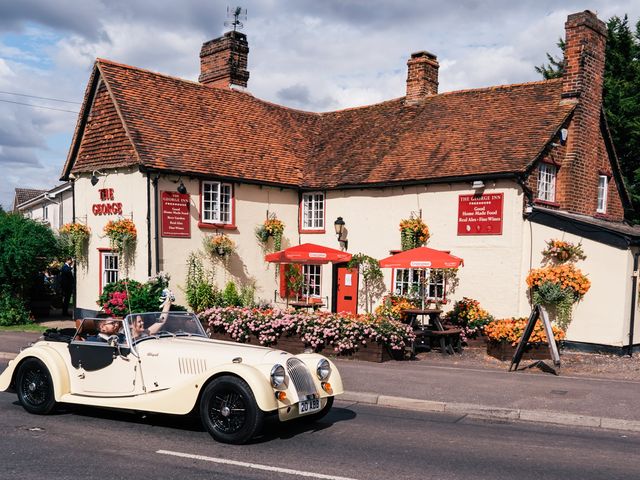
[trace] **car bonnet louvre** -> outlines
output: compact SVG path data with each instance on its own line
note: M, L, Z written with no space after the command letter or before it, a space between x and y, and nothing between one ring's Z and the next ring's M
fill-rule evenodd
M299 396L302 399L310 395L317 395L317 391L314 384L312 376L304 362L296 358L291 358L287 360L287 367L288 373Z
M185 375L192 375L199 374L207 370L207 364L205 359L182 357L178 359L179 373Z

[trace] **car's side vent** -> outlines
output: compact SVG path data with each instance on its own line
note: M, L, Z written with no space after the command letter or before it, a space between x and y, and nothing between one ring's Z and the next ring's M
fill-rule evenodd
M287 367L288 373L299 396L302 399L309 395L317 395L317 391L314 384L313 379L306 365L300 360L296 358L291 358L287 360Z
M178 358L179 369L179 373L187 375L193 375L201 373L207 370L207 365L205 359L188 358Z

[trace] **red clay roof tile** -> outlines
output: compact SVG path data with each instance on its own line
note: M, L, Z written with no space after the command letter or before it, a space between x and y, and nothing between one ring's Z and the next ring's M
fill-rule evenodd
M186 173L308 188L331 188L343 185L362 185L427 180L460 176L525 171L575 107L560 104L561 82L555 80L439 94L425 100L421 105L405 106L403 97L371 106L320 114L295 110L257 99L246 93L222 88L215 88L99 59L96 66L117 106L109 107L107 91L99 90L73 171L88 171L98 164L105 168L140 162L146 167Z

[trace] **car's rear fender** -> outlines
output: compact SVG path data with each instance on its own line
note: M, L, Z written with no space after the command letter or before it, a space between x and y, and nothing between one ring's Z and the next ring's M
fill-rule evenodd
M279 406L275 397L275 392L270 383L270 379L254 367L247 365L231 363L219 366L214 372L209 371L207 380L203 381L196 400L194 407L199 403L201 394L208 383L219 377L227 375L240 378L246 382L250 387L254 395L257 404L260 409L265 412L275 411Z
M64 360L56 350L46 345L37 345L37 344L22 351L17 357L10 361L7 367L0 377L0 391L14 391L15 377L20 365L28 358L37 358L44 363L50 373L54 388L54 396L56 401L60 401L61 397L70 392L70 385L68 372Z

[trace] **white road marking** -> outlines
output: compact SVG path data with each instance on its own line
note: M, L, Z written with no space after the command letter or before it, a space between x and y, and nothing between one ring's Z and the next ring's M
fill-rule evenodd
M211 462L261 470L282 473L304 477L309 477L330 480L357 480L352 478L302 471L271 466L238 461L227 459L177 452L163 450L159 450L155 453Z

